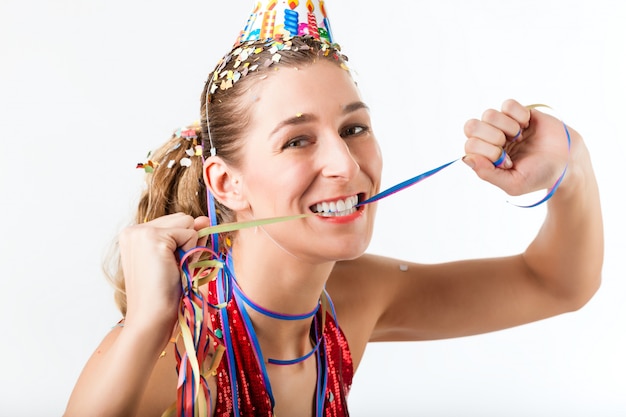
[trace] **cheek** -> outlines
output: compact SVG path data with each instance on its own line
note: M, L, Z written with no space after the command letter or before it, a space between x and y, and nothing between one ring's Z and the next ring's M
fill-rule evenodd
M246 173L245 185L251 205L258 208L271 206L279 210L279 206L292 203L295 199L300 198L310 185L311 181L311 168L310 164L291 161L283 164L276 160L271 163L263 163L259 162L258 169L250 170Z
M364 172L370 177L375 184L379 184L382 173L383 164L381 151L377 141L372 140L358 150L357 156L359 165Z

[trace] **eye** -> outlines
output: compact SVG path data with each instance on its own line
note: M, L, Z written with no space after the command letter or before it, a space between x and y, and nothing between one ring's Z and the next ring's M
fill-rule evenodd
M311 144L311 139L307 137L297 137L288 141L283 147L283 149L294 148L301 148L307 146Z
M350 126L344 129L341 133L341 137L346 138L353 136L358 136L366 133L370 130L367 126L357 125L353 125L355 126Z

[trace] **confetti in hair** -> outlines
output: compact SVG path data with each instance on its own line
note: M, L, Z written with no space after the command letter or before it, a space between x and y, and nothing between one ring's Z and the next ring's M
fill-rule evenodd
M198 122L194 122L193 124L176 129L173 133L171 137L179 139L164 155L160 157L161 161L156 161L152 159L153 153L151 150L146 157L146 161L136 165L136 169L143 169L145 173L152 174L158 167L162 165L171 170L177 164L183 167L190 167L192 163L191 157L202 157L202 145L199 139L198 133L200 126ZM179 159L172 159L170 155L182 147L185 146L185 155Z

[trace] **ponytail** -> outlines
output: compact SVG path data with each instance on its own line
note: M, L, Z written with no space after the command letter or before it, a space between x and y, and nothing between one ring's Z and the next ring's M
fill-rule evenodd
M146 188L140 197L135 220L136 224L147 222L166 215L181 212L196 217L207 215L206 188L203 178L203 162L201 149L202 137L200 125L192 125L173 132L172 137L151 154L147 162L138 164L137 168L143 168L146 173ZM125 288L125 282L121 266L118 241L115 241L108 256L109 262L105 262L105 274L114 289L114 300L121 313L125 316L127 306Z

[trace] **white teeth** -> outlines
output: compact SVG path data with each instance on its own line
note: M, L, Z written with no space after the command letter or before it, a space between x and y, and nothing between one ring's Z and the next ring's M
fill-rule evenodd
M314 212L327 216L331 216L348 215L353 213L356 209L355 207L358 203L358 197L355 195L345 199L341 199L336 201L328 202L317 203L314 208Z

